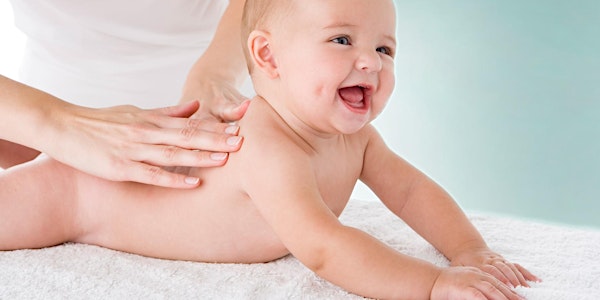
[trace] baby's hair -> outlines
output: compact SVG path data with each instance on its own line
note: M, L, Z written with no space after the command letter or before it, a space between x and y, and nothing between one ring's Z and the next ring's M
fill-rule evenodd
M248 38L251 32L255 30L263 30L269 32L268 28L274 23L284 18L287 13L292 7L294 0L247 0L244 7L242 19L241 34L242 45L249 71L252 73L252 61L247 44Z

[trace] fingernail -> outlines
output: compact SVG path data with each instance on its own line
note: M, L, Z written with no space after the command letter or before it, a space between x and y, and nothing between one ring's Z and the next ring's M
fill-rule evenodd
M225 133L230 134L237 134L238 130L239 130L239 126L231 125L233 126L230 126L225 129Z
M200 179L195 177L186 177L185 179L185 183L190 185L194 185L198 184Z
M227 153L211 153L210 156L211 159L217 161L222 161L226 159L227 157Z
M242 138L238 136L231 136L233 137L229 137L226 142L227 142L228 145L232 146L236 146L241 142Z

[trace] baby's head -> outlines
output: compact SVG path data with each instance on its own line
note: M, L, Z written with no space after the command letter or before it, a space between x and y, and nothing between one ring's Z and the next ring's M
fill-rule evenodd
M396 45L395 36L395 9L392 0L247 0L242 23L242 38L248 66L256 91L280 112L284 108L306 125L320 129L325 132L335 132L350 133L355 132L373 119L381 112L393 90L394 82L393 59ZM335 120L316 121L329 113Z

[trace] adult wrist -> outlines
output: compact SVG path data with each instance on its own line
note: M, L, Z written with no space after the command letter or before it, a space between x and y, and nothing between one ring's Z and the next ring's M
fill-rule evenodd
M57 145L61 145L62 136L68 128L67 121L73 117L72 109L78 106L56 99L56 101L48 101L40 105L38 111L34 114L33 127L36 132L33 132L35 136L33 140L35 144L34 147L39 151L47 153L51 155L54 149Z

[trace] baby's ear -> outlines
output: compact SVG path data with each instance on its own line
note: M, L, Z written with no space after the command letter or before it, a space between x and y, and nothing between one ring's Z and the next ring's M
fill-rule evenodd
M277 67L275 59L269 42L270 34L266 32L258 30L254 30L249 36L248 41L248 47L250 54L251 59L254 65L254 67L265 73L270 79L276 78L279 76Z

